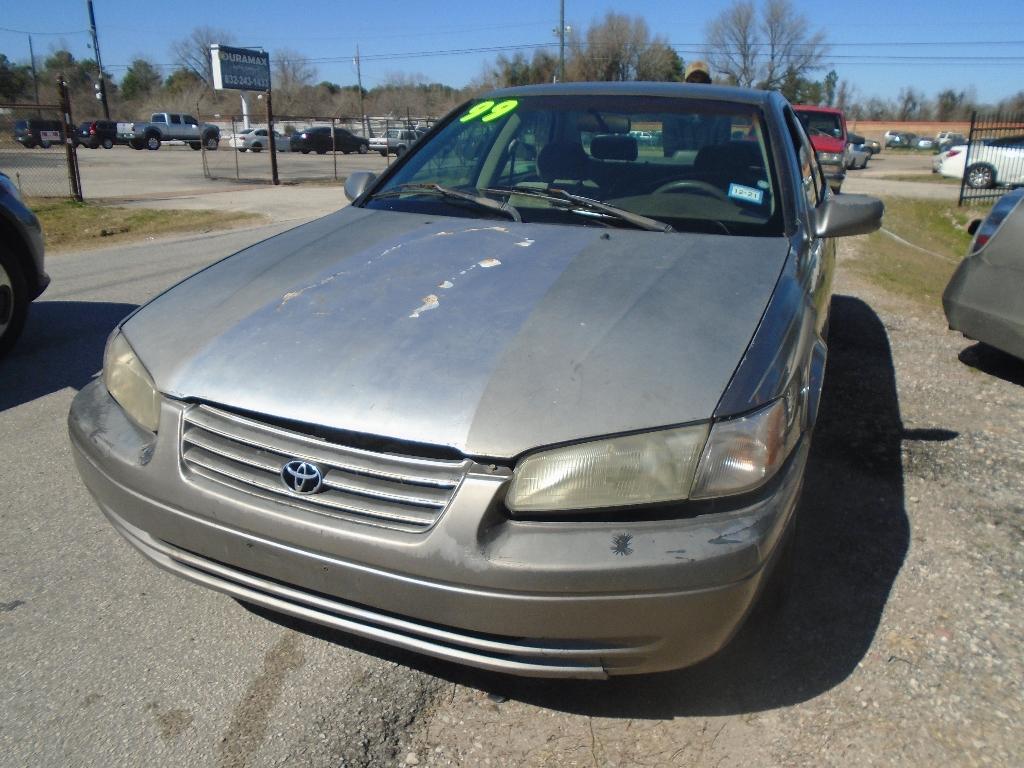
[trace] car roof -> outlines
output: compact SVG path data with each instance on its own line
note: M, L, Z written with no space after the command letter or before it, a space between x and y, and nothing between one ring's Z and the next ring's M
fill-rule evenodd
M761 106L765 105L775 96L774 92L729 86L718 86L705 84L652 82L580 82L532 85L498 89L485 94L484 98L508 98L534 96L593 96L597 95L671 97L736 102Z
M834 114L842 114L842 110L838 108L834 107L814 105L794 104L792 108L796 111L811 111Z

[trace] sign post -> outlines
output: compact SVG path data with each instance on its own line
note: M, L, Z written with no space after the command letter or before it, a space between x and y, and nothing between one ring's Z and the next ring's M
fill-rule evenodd
M274 185L280 184L278 172L272 108L269 53L264 51L213 44L211 48L212 71L215 89L220 90L263 91L266 95L269 151L271 161L272 181Z

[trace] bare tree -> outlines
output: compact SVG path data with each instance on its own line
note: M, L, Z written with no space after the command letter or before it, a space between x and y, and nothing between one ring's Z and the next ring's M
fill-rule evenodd
M734 3L708 24L706 31L706 43L710 53L708 57L716 76L721 76L733 84L745 87L752 87L758 76L757 54L758 39L755 4L749 0Z
M274 92L293 90L312 85L317 76L317 70L303 54L292 49L284 48L275 51L271 59Z
M806 78L809 73L824 66L824 59L828 51L824 31L811 32L806 18L795 10L790 0L764 0L759 16L753 0L738 0L707 25L706 44L709 52L708 57L715 75L722 76L731 83L746 87L756 86L767 89L781 89L786 82Z
M171 44L171 52L177 65L192 72L205 82L212 88L213 80L210 46L215 43L227 44L233 42L233 35L226 31L205 26L194 28L189 36Z
M642 79L655 80L679 79L682 64L675 52L662 37L652 37L644 18L608 12L600 22L592 23L583 38L574 31L568 40L569 58L567 65L568 80L622 81Z

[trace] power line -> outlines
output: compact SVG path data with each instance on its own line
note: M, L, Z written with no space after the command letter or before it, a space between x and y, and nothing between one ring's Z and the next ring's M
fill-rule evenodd
M40 36L60 36L80 34L88 34L89 30L85 29L81 30L76 30L64 32L45 32L22 30L4 27L0 27L0 31L21 34Z

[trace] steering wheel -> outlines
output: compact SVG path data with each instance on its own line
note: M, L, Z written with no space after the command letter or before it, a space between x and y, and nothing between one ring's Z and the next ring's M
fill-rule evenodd
M719 188L707 182L696 180L687 180L677 180L666 183L655 189L652 194L657 194L692 190L720 200L724 202L731 202L727 195Z

